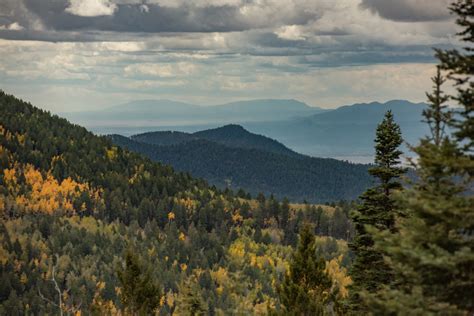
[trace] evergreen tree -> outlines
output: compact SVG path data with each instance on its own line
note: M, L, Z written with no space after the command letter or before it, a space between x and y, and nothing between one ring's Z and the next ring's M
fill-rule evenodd
M125 256L125 266L119 267L117 272L121 287L121 301L124 307L126 313L133 315L147 315L154 314L160 305L161 292L160 288L153 279L149 269L145 266L137 255L129 248Z
M177 303L177 312L179 315L200 316L208 314L208 307L202 295L202 292L198 282L194 276L193 276L182 282L179 289L180 294L179 299Z
M284 315L324 315L327 310L334 304L334 297L331 293L332 282L326 271L324 258L318 256L316 250L315 237L309 225L305 225L300 234L300 239L295 253L290 264L289 271L280 287L278 287L277 291L279 295Z
M454 117L452 124L456 131L454 133L458 141L462 142L464 149L472 155L472 151L474 146L474 81L473 77L474 71L474 48L473 44L474 40L474 2L471 0L457 0L451 5L450 10L457 15L457 24L463 29L458 34L459 38L465 45L462 50L437 50L437 56L441 62L440 67L448 72L448 78L453 79L457 90L457 95L452 97L461 107L458 113L460 115Z
M419 179L411 188L403 192L399 199L399 207L411 216L399 219L397 226L398 233L394 234L381 233L376 238L376 248L385 250L386 261L394 271L394 282L375 295L369 295L368 300L372 311L377 314L417 314L422 315L438 313L451 314L472 314L474 310L474 302L472 298L474 291L474 205L472 172L473 168L472 143L472 125L473 87L472 83L473 63L472 55L462 55L458 51L438 52L442 63L442 68L448 69L448 75L452 78L459 78L454 82L458 86L456 99L462 107L460 115L450 113L444 104L448 99L441 91L441 84L445 81L439 72L433 79L435 86L434 93L427 95L431 106L423 113L431 129L431 136L424 138L414 150L419 159L414 164ZM474 7L472 1L459 1L452 5L452 11L459 15L458 24L465 27L465 31L460 33L465 41L473 41L473 25ZM454 138L444 134L444 128L448 124L454 132Z
M350 246L355 255L351 271L351 277L353 281L351 288L350 309L354 311L361 311L366 308L361 301L360 294L365 291L370 292L376 292L382 284L385 284L391 280L391 273L383 259L383 254L374 248L373 234L367 230L367 226L371 226L380 231L394 231L395 210L393 196L393 192L401 189L400 176L404 173L404 169L399 166L399 159L402 152L398 149L402 142L400 127L395 123L391 111L387 111L383 120L377 127L375 143L375 166L368 171L379 181L375 187L368 189L360 198L363 202L352 215L356 233L353 241Z

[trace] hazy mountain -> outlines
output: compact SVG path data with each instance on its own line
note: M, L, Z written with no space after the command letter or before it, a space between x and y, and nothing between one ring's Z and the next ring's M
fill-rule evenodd
M311 107L304 103L294 100L253 100L236 102L213 106L201 106L167 100L141 100L127 103L98 111L62 113L69 119L77 123L83 124L89 127L98 126L136 126L173 125L216 124L247 122L284 120L297 117L301 117L323 112L322 108Z
M395 121L400 124L405 141L412 144L416 143L418 139L427 133L426 124L421 122L421 113L426 104L399 100L395 100L384 103L375 102L366 104L356 104L348 106L344 106L334 110L305 117L278 122L263 122L258 124L248 123L243 125L251 131L264 134L277 140L296 151L315 156L345 158L350 159L355 156L362 156L370 160L373 153L373 141L377 124L381 121L385 112L390 110L394 113Z
M354 164L333 159L314 158L296 153L271 139L250 133L240 126L232 125L216 129L199 132L192 134L164 132L150 133L133 136L133 139L118 135L110 136L113 142L118 145L145 155L153 160L168 164L180 171L185 171L196 177L200 177L221 188L228 187L235 189L242 188L253 194L261 192L279 197L287 197L294 201L300 201L323 202L344 199L349 200L354 199L368 187L372 180L367 172L367 165ZM170 140L174 137L175 141Z
M131 139L139 142L157 145L175 145L201 139L218 143L230 147L236 148L258 149L279 154L283 154L291 156L297 156L298 154L284 146L284 145L270 138L260 135L254 134L249 132L239 125L232 124L217 128L205 130L193 133L176 132L168 131L162 131L145 133L131 136Z
M425 124L421 123L421 113L426 104L422 103L413 103L403 100L394 100L383 103L377 102L348 105L332 110L323 110L306 106L302 103L295 101L279 101L259 100L253 101L233 103L212 108L214 112L205 107L201 107L168 101L163 103L161 113L174 112L175 125L167 125L172 120L166 120L162 125L158 122L144 121L146 116L153 117L152 111L158 111L155 101L135 103L121 106L97 113L86 113L90 117L84 120L83 124L90 127L93 131L104 134L114 134L131 135L148 131L172 130L190 133L206 129L211 129L228 123L220 121L227 120L234 123L242 121L241 125L251 132L267 136L280 142L292 150L309 155L319 157L329 157L346 160L362 162L372 162L373 150L373 141L376 127L387 110L392 110L396 120L401 126L404 139L409 143L414 144L424 135L428 132ZM247 111L248 115L228 115L226 119L217 119L218 114L225 110L227 114L231 112L240 107L242 114ZM267 111L267 117L253 114L269 107L272 103L275 108L281 109L274 116L273 111ZM140 113L149 113L142 117L142 121L136 118L140 116L133 111L134 107ZM124 118L134 118L125 120L123 124L118 121L119 114ZM288 115L289 108L296 109L293 116ZM176 109L184 109L173 112L173 107L176 103ZM174 139L179 136L175 134L169 136ZM260 104L252 110L252 104ZM131 122L138 122L134 125L126 125ZM164 134L159 138L165 141ZM170 114L161 116L170 118ZM283 119L276 119L283 116L287 117Z

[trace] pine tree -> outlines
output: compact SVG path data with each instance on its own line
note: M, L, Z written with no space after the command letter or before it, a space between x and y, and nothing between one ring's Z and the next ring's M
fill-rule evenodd
M355 255L355 259L350 272L353 281L350 298L350 308L353 312L358 311L363 311L365 307L361 300L360 294L365 291L370 292L376 292L381 285L391 281L391 272L383 260L383 253L375 249L372 233L367 230L367 226L371 226L380 231L393 231L396 212L392 196L393 192L401 189L400 176L404 173L404 169L399 166L399 160L402 152L398 149L402 142L400 127L394 121L392 112L388 111L385 115L383 120L377 127L375 143L375 166L368 171L379 181L375 187L368 189L360 198L363 202L352 215L356 234L350 246Z
M471 0L457 0L450 6L450 10L457 15L456 23L463 29L458 35L460 39L465 45L462 50L453 49L445 51L441 50L437 50L437 56L441 62L440 65L441 69L448 72L448 78L453 79L457 90L457 95L452 97L461 106L458 117L455 116L452 124L456 131L454 133L458 141L462 142L465 151L472 153L474 145L474 81L473 77L474 71L474 2Z
M125 265L118 268L117 273L121 286L121 290L120 297L126 313L132 315L150 315L155 313L160 304L161 292L160 288L153 279L149 269L145 266L140 258L130 249L125 253Z
M202 295L202 292L198 282L195 277L196 276L192 276L181 283L179 290L179 298L177 304L177 313L181 315L200 316L208 314L208 307Z
M431 130L431 136L424 138L414 150L419 159L414 164L418 178L416 183L400 195L398 206L409 216L400 218L396 226L398 233L393 234L381 233L376 238L376 246L385 252L387 262L394 272L394 282L375 295L369 295L368 300L372 311L376 314L413 314L422 315L439 313L448 314L472 314L474 310L474 301L471 296L474 291L474 225L473 166L474 160L472 155L473 133L472 125L473 89L473 55L462 55L459 51L438 52L441 62L441 69L448 70L448 76L454 79L457 86L457 94L454 98L461 106L461 111L448 109L444 104L448 99L440 90L444 80L439 72L433 79L435 86L434 92L428 95L430 104L424 115ZM456 1L450 9L459 15L458 24L466 28L460 33L464 40L472 43L474 7L472 1ZM452 137L443 130L447 124L454 133Z
M290 264L289 271L281 285L277 288L284 315L324 315L327 310L334 304L334 296L332 292L332 282L326 271L326 264L323 258L318 256L316 250L315 237L309 225L305 225L300 234L300 239L295 253Z

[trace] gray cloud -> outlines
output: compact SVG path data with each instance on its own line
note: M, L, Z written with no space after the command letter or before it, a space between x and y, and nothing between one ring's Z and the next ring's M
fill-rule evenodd
M81 2L66 0L6 0L0 7L0 18L11 23L18 22L28 30L38 30L41 23L41 29L52 31L99 31L145 33L178 32L231 32L293 24L301 25L318 18L318 14L313 10L307 10L312 7L311 2L305 6L290 6L289 10L284 11L255 5L249 7L253 10L243 10L254 1L244 1L239 5L216 5L211 1L207 6L201 3L185 2L178 6L164 6L158 3L124 3L116 0L117 3L101 0L89 0ZM287 0L288 4L294 4L303 3L303 0ZM87 3L96 4L91 7L87 7ZM261 10L259 18L255 17Z
M445 20L450 18L449 10L447 9L452 0L374 0L362 0L361 7L368 9L384 18L396 21L412 22Z
M386 2L369 0L106 0L0 0L0 85L5 89L44 103L53 102L54 107L74 106L81 107L120 102L124 99L164 97L207 104L242 98L281 97L328 103L332 105L392 97L424 97L425 85L429 89L433 55L431 47L451 44L449 35L456 32L455 26L440 9L442 0L430 0L431 7L423 0L401 0ZM375 84L380 86L376 89L365 89Z

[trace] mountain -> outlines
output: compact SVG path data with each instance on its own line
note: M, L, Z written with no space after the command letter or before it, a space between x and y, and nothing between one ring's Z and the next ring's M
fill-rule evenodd
M419 138L429 132L425 124L421 123L421 114L426 105L422 103L413 103L402 100L394 100L384 103L375 102L364 104L357 104L341 107L334 110L305 117L276 122L262 122L257 124L250 122L242 125L250 131L263 134L278 140L293 150L310 155L328 157L334 157L351 160L352 156L359 156L366 157L369 162L373 159L373 141L377 124L381 121L385 112L391 110L394 114L395 121L401 126L402 133L405 141L411 144L415 144ZM408 153L406 146L404 151Z
M199 106L186 103L167 100L144 100L134 101L98 111L62 113L64 116L75 122L94 127L103 126L136 126L179 125L218 124L245 122L270 121L283 120L296 117L300 117L323 112L323 109L308 106L304 103L294 100L265 100L256 100L242 101L212 106Z
M170 131L145 133L131 136L132 139L138 142L147 143L157 145L175 145L185 143L199 139L206 140L224 145L228 147L254 149L258 149L274 153L292 156L298 156L298 154L276 141L270 138L264 136L251 133L246 130L241 126L234 124L221 127L192 133L176 132Z
M336 258L345 267L350 261L346 240L350 238L352 230L348 215L351 206L343 203L336 207L291 204L287 201L280 202L271 196L259 196L257 200L249 199L247 192L221 191L203 181L114 145L109 138L97 136L85 129L0 91L0 315L56 315L60 313L91 315L115 315L125 311L135 314L151 314L170 315L177 309L186 311L184 302L189 302L189 281L193 284L191 290L199 296L199 304L211 314L224 315L238 312L252 316L257 308L263 315L268 313L267 307L278 301L274 282L281 281L298 239L297 233L305 222L312 223L322 258L329 261ZM263 164L256 149L230 148L220 144L201 139L181 144L202 151L213 149L202 142L210 143L233 155L241 155L240 150L250 151L260 168ZM205 165L199 156L187 157L186 152L178 152L185 159L191 159L197 164ZM122 137L130 145L156 146L137 142ZM338 177L333 179L342 187L346 179ZM215 169L226 167L216 160ZM134 296L133 304L122 298ZM272 174L273 170L267 166L266 172ZM304 172L319 172L305 168ZM278 155L284 159L291 159L285 155Z
M375 128L387 110L392 110L396 120L401 126L404 139L411 144L415 144L418 139L429 132L425 124L421 123L421 113L426 104L422 103L414 103L404 100L393 100L383 103L379 102L363 103L343 106L333 110L323 110L307 106L297 101L289 100L258 100L253 101L230 103L221 106L209 107L201 107L169 101L140 101L101 111L75 114L69 113L67 116L78 122L84 123L94 131L101 134L111 134L132 135L149 131L178 131L190 133L214 128L231 123L237 123L253 133L264 135L276 140L292 150L312 156L333 158L366 163L373 161L373 141ZM164 113L161 120L156 118L156 113ZM405 145L404 150L409 156L409 151ZM159 103L164 109L158 111ZM177 135L170 135L173 139Z
M203 178L220 188L243 189L255 195L261 192L274 195L279 198L287 197L293 201L300 201L321 202L356 199L371 183L371 179L367 172L367 165L361 165L330 159L315 158L302 155L288 149L279 143L268 138L250 133L240 126L234 125L228 125L220 128L198 132L191 134L163 132L141 134L129 138L118 135L110 136L114 143L128 149L145 155L151 159L169 165L180 171L190 172L193 176ZM170 135L176 135L176 142L170 142ZM183 142L183 135L187 135L187 139ZM160 140L161 135L165 136Z

